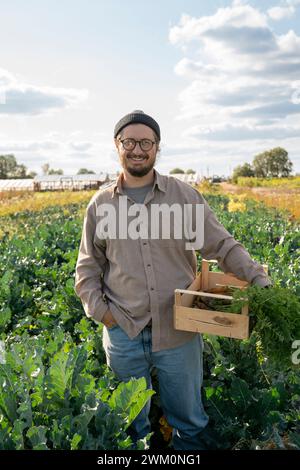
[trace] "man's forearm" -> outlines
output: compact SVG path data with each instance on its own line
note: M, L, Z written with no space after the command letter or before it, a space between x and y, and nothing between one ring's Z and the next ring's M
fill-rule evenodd
M203 257L209 259L216 259L221 269L225 272L230 272L242 280L245 280L251 284L257 284L263 287L272 284L266 273L261 265L253 260L243 245L236 240L234 238L217 219L214 213L203 198L205 209L204 236L204 245L200 252Z
M219 261L219 265L221 269L225 272L231 272L239 278L245 280L251 284L256 284L264 287L271 284L271 281L268 276L264 270L263 266L258 263L252 259L250 255L247 251L241 244L237 244L228 252L225 258L221 261Z

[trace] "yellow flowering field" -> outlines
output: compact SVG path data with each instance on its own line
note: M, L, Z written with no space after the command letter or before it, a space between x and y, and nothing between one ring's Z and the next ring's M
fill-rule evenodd
M293 189L300 188L300 176L292 176L294 177L278 178L271 178L271 179L252 177L239 177L237 181L237 185L243 187L261 187L282 188Z
M240 194L242 195L230 195L230 199L228 205L228 212L245 212L247 209L245 201L246 199L246 195L244 194Z
M226 183L222 183L219 185L215 185L218 189L215 190L231 197L232 200L231 207L232 212L236 208L237 211L242 209L237 205L242 201L237 198L245 198L242 200L250 199L263 202L267 206L290 212L292 218L299 220L300 218L300 189L285 187L263 187L245 188L235 185Z
M74 203L88 202L96 191L51 191L43 192L7 191L5 192L0 192L0 216L4 216L28 210L33 212L40 211L50 206L54 206L56 205L63 206Z

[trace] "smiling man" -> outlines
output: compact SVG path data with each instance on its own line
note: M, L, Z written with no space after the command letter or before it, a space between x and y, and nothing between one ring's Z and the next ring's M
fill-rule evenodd
M203 407L201 396L203 369L202 357L203 341L199 333L175 330L173 324L174 289L187 288L195 278L197 267L195 250L187 249L182 239L175 237L175 226L184 223L174 216L169 238L145 236L135 237L105 237L96 229L100 222L99 210L109 204L117 215L118 220L127 214L120 213L122 197L129 203L129 211L135 207L147 210L158 204L168 208L175 204L183 206L202 206L204 210L200 228L204 233L204 242L200 252L206 259L217 259L221 269L251 283L267 286L270 282L262 266L252 260L248 252L219 222L203 197L197 190L175 178L161 175L154 168L161 138L159 125L153 118L137 109L123 118L115 125L114 140L123 171L116 182L109 187L98 191L93 197L87 207L76 269L75 289L83 304L86 315L95 321L103 323L103 344L108 364L119 379L125 382L132 377L145 377L149 388L151 388L151 369L156 368L158 377L161 406L168 422L173 428L173 445L175 450L201 450L206 448L205 433L208 417ZM134 441L143 438L151 431L149 419L150 403L148 403L130 426L130 433Z
M153 169L156 159L156 155L159 147L160 135L159 127L154 130L146 124L127 124L124 128L122 119L114 132L116 133L120 127L120 131L115 139L115 143L124 172L124 183L128 182L128 186L140 187L153 182ZM145 117L141 118L145 123L149 122L146 116L139 110L140 115ZM135 111L132 116L133 123L136 115Z

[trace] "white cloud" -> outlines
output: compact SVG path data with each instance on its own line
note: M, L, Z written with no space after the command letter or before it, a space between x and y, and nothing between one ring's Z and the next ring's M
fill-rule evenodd
M0 154L14 153L18 163L22 163L31 171L35 171L41 175L41 168L44 163L49 163L51 168L62 168L65 174L75 174L80 167L85 167L96 172L105 171L115 171L118 167L118 161L113 150L113 144L111 140L98 136L90 140L73 140L72 137L77 136L78 132L63 132L61 133L48 131L42 140L5 140L3 135L0 144Z
M183 58L176 64L175 69L175 73L180 76L191 78L196 78L199 76L206 75L211 76L211 74L216 74L220 73L221 69L215 64L206 64L201 61L194 61L187 58Z
M296 127L282 126L275 125L271 126L254 126L243 124L238 125L226 124L224 125L205 127L196 126L192 127L186 131L186 135L190 137L195 137L201 139L217 141L230 141L234 140L238 141L251 140L255 139L270 140L278 139L283 140L289 138L299 138L300 132L300 126Z
M280 20L285 18L289 18L293 16L295 12L295 8L292 6L283 6L285 7L280 6L277 6L270 8L267 12L271 19L275 21L280 21Z
M189 42L193 40L197 40L202 36L211 33L221 31L229 25L233 28L260 28L262 29L267 27L267 19L265 15L249 5L244 5L239 2L234 2L232 6L218 9L214 15L210 16L204 16L197 19L183 13L178 26L172 27L169 33L169 38L172 44L185 43Z
M171 28L169 36L171 43L186 46L193 40L198 42L200 46L197 51L188 52L175 66L175 73L187 80L187 85L179 95L181 111L177 119L186 120L188 124L185 136L203 140L253 140L262 138L278 140L284 138L294 138L300 130L287 120L291 115L300 118L300 103L293 98L300 95L300 86L297 80L300 72L300 37L292 30L278 36L268 24L268 16L250 5L240 2L234 2L231 6L219 9L216 13L210 16L195 18L185 15L181 17L178 25ZM295 7L290 3L289 8Z
M34 86L30 84L22 82L6 70L0 69L0 88L2 99L0 103L0 115L38 115L51 112L56 110L75 106L88 98L88 91L84 89L61 88L42 86Z
M290 18L295 14L297 6L299 6L300 4L300 0L283 0L281 5L274 6L267 10L267 13L271 19L275 21L279 21L286 18Z
M2 140L0 143L0 151L5 153L18 152L27 152L48 151L56 150L60 147L60 143L52 141L30 141L12 142L8 141L6 142Z
M82 152L83 151L89 150L93 145L91 142L72 142L69 144L72 149L76 151Z

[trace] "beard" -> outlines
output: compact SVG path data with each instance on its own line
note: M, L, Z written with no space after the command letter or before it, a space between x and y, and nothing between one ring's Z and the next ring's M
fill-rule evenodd
M147 159L141 165L134 167L131 166L131 162L130 158L136 156L133 154L129 154L123 159L124 167L128 172L131 175L135 177L142 177L146 175L153 169L155 162L156 158L155 157L153 161L151 161L149 155L144 153L143 157Z

